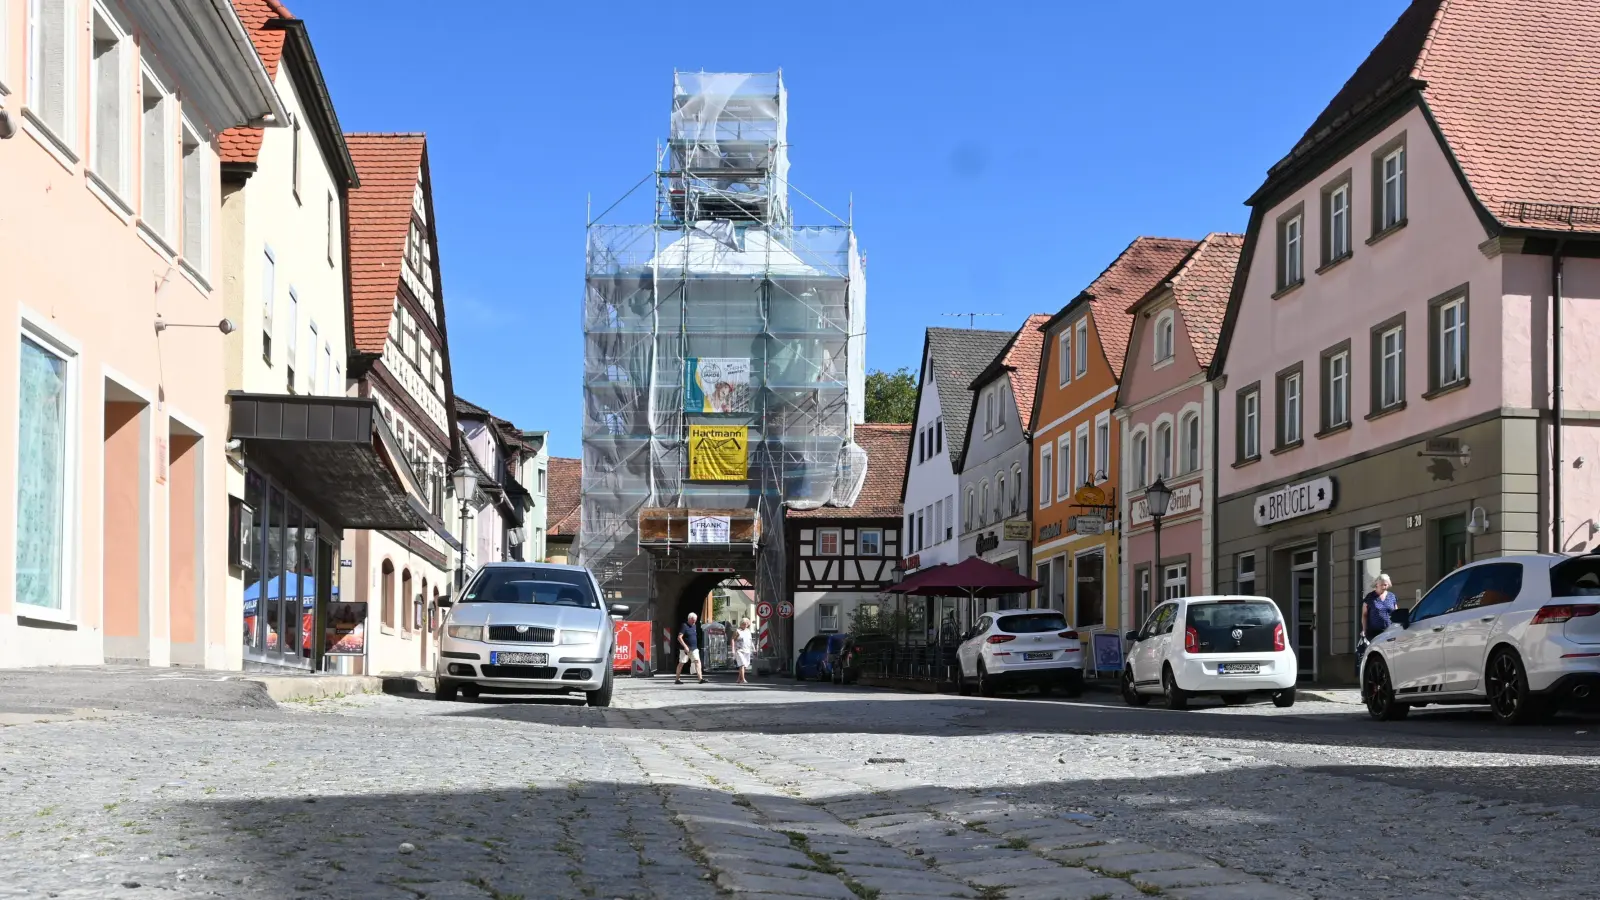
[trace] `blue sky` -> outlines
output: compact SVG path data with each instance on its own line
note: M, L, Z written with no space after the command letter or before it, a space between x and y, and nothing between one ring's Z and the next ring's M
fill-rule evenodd
M855 226L868 262L868 367L916 367L924 326L958 324L941 313L993 312L979 327L1014 328L1031 312L1056 312L1138 234L1189 237L1246 227L1244 201L1403 10L1404 0L1087 3L804 3L682 4L402 0L285 0L306 21L345 130L428 131L456 391L524 428L549 429L555 455L578 456L581 407L581 310L586 200L598 214L653 169L655 141L666 133L673 70L783 71L790 96L791 183L842 216L853 194ZM620 209L606 221L647 221L646 205ZM797 200L797 218L827 224L826 214Z

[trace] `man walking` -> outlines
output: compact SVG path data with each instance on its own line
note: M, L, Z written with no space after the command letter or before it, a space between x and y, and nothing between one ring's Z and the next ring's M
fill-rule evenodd
M697 613L690 612L678 634L679 654L676 672L675 684L683 684L682 676L685 663L691 663L692 673L702 684L706 683L699 654L699 630L697 626Z

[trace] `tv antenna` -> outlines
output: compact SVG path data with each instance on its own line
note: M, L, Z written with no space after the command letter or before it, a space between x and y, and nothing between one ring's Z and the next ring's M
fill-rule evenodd
M975 317L996 317L1002 315L998 313L974 312L962 312L958 313L945 313L941 315L949 317L954 317L967 316L969 319L969 328L975 327Z

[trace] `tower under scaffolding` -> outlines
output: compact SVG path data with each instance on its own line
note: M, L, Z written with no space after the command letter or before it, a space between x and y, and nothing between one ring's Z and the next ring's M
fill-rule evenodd
M780 74L675 73L668 139L656 156L654 221L646 224L589 223L587 236L581 562L593 569L611 599L633 606L629 618L663 620L678 615L673 593L721 572L750 578L760 600L784 600L783 507L853 506L865 475L866 455L851 439L864 414L865 279L851 224L823 210L836 224L796 225L789 197L786 94ZM777 634L771 650L787 658L786 642Z

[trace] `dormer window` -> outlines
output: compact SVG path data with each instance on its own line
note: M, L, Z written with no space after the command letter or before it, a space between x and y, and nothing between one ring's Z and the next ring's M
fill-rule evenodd
M1157 364L1171 360L1174 354L1175 334L1175 313L1171 310L1167 310L1157 317L1154 333L1154 359Z

